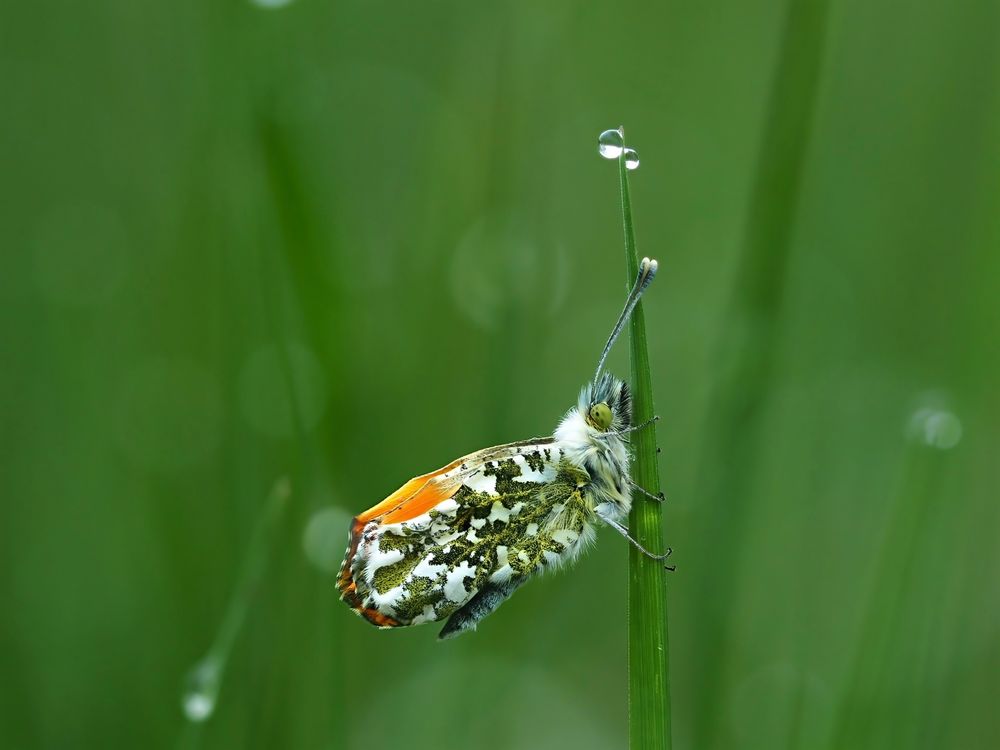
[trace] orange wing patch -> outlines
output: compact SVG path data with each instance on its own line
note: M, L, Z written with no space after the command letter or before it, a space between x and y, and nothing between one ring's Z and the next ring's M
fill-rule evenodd
M342 585L344 576L342 571L341 577L338 581L338 586L342 593L342 599L363 618L379 628L400 627L402 623L380 612L376 609L363 606L363 602L357 594L355 582L351 578L350 569L346 573L349 582L346 586Z
M400 510L407 506L420 495L434 479L459 466L464 459L458 459L447 465L437 470L411 479L384 500L356 517L358 521L366 522ZM428 510L432 505L422 510L404 518L400 517L393 521L382 518L382 523L390 523L407 520Z
M430 510L443 501L455 495L461 485L461 481L452 481L431 479L423 485L420 489L391 512L380 518L382 524L400 523L413 519Z

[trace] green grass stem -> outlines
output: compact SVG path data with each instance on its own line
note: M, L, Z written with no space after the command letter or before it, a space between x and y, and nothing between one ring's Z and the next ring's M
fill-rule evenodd
M742 254L717 346L721 362L711 399L702 464L702 508L697 537L711 544L711 559L702 558L692 572L695 586L711 595L697 597L695 618L700 634L693 656L701 679L692 697L695 706L693 740L696 747L713 748L724 744L725 724L717 719L720 700L725 701L734 640L730 631L733 602L738 600L739 566L743 562L745 531L751 511L745 498L759 466L763 409L770 395L780 340L787 269L792 251L800 191L811 137L825 49L828 0L789 0L766 108L744 232Z
M208 719L214 711L218 695L232 648L245 621L253 595L264 573L275 532L284 514L292 490L288 478L282 477L276 481L257 519L241 573L228 604L223 620L207 653L189 672L182 699L182 707L186 717L192 722L199 723Z
M940 489L948 458L942 451L913 439L903 459L901 475L872 572L855 651L840 697L829 748L914 747L921 745L921 735L934 727L932 717L921 716L919 707L906 692L894 692L894 686L900 684L926 684L933 679L927 663L925 635L940 627L938 606L930 606L921 598L921 591L936 590L943 599L945 592L929 569L934 563L935 540L943 524L933 505L941 495ZM879 720L888 702L896 715L906 716L908 711L910 720L891 724ZM923 738L928 747L935 744Z
M628 573L629 748L648 750L668 750L671 746L671 722L669 680L669 661L665 570L662 564L644 556L634 547L630 545ZM631 383L635 424L641 424L654 415L651 379L643 307L639 302L632 315L629 330ZM629 520L630 532L637 541L652 552L663 552L663 526L661 505L636 494ZM631 438L634 451L632 474L634 481L654 493L660 489L655 424L633 434ZM636 248L627 170L623 153L618 159L627 271L626 283L630 287L638 273L639 259Z

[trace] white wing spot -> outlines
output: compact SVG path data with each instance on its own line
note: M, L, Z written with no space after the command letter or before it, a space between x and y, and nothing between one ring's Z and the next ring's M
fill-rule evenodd
M461 530L451 531L445 527L432 535L432 538L436 546L445 546L458 539L462 534Z
M401 601L405 595L405 588L402 584L387 591L383 594L379 593L376 588L372 588L368 597L368 601L374 604L379 611L385 614L391 614L396 605Z
M431 526L431 519L429 513L424 513L398 525L408 530L419 532L425 531Z
M434 564L430 563L430 555L423 557L411 573L412 577L423 577L435 581L448 567L444 564Z
M430 622L435 620L437 616L433 606L426 604L421 614L414 617L410 624L415 625L421 624L426 622Z
M447 515L453 515L458 509L459 505L453 498L447 498L438 504L434 509L439 513Z
M506 508L500 501L494 501L491 510L488 520L492 522L498 521L504 524L509 523L509 519L511 514L511 510Z
M557 468L555 464L551 462L544 462L541 472L533 469L528 462L527 457L521 454L512 457L521 470L521 475L513 478L514 481L521 482L547 483L555 479L557 472Z
M444 586L444 593L446 598L453 602L464 602L468 596L468 592L465 587L463 579L475 576L476 566L469 566L467 561L462 560L460 564L448 572Z
M498 545L496 549L497 561L497 568L490 577L490 581L501 583L509 580L513 574L513 570L509 563L509 548L505 545Z
M373 583L375 573L378 569L400 561L404 558L404 553L400 550L390 550L382 553L376 546L368 551L366 569L366 578L369 583Z
M481 471L476 473L465 481L465 485L474 491L491 495L497 495L496 480L496 475L484 475Z

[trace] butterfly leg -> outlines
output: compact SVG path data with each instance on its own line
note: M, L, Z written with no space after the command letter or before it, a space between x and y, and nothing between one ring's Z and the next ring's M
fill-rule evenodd
M602 519L623 536L637 549L643 554L652 559L661 562L669 558L672 553L672 548L668 547L666 552L662 554L656 554L649 551L630 535L625 527L619 523L609 519ZM671 571L675 569L673 565L666 565L665 568Z
M631 478L628 478L628 482L631 487L652 500L662 503L665 499L664 492L655 493L651 492L632 480Z
M475 629L479 621L491 613L503 603L527 579L524 577L513 577L502 583L488 583L470 600L462 607L451 615L438 637L443 640L455 637L466 631Z

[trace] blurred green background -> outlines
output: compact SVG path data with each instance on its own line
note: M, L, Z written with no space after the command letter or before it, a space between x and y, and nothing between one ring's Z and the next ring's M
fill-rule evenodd
M677 748L996 748L1000 681L1000 461L1000 5L994 0L933 0L914 5L856 0L648 4L384 2L74 2L57 0L0 5L1 471L5 493L0 531L0 746L7 748L360 748L365 747L606 748L626 745L626 544L610 532L573 570L532 582L471 636L438 644L435 626L379 633L338 603L332 579L345 545L347 519L415 475L479 447L549 432L590 374L625 293L615 166L596 156L597 132L623 123L643 162L631 178L640 253L660 258L662 274L646 299L668 528L679 570L669 578L674 741ZM235 590L250 592L211 717L194 724L181 711L185 675L209 651ZM292 488L283 514L267 522L268 496L283 476ZM624 346L610 368L627 372ZM207 713L211 695L187 709Z

